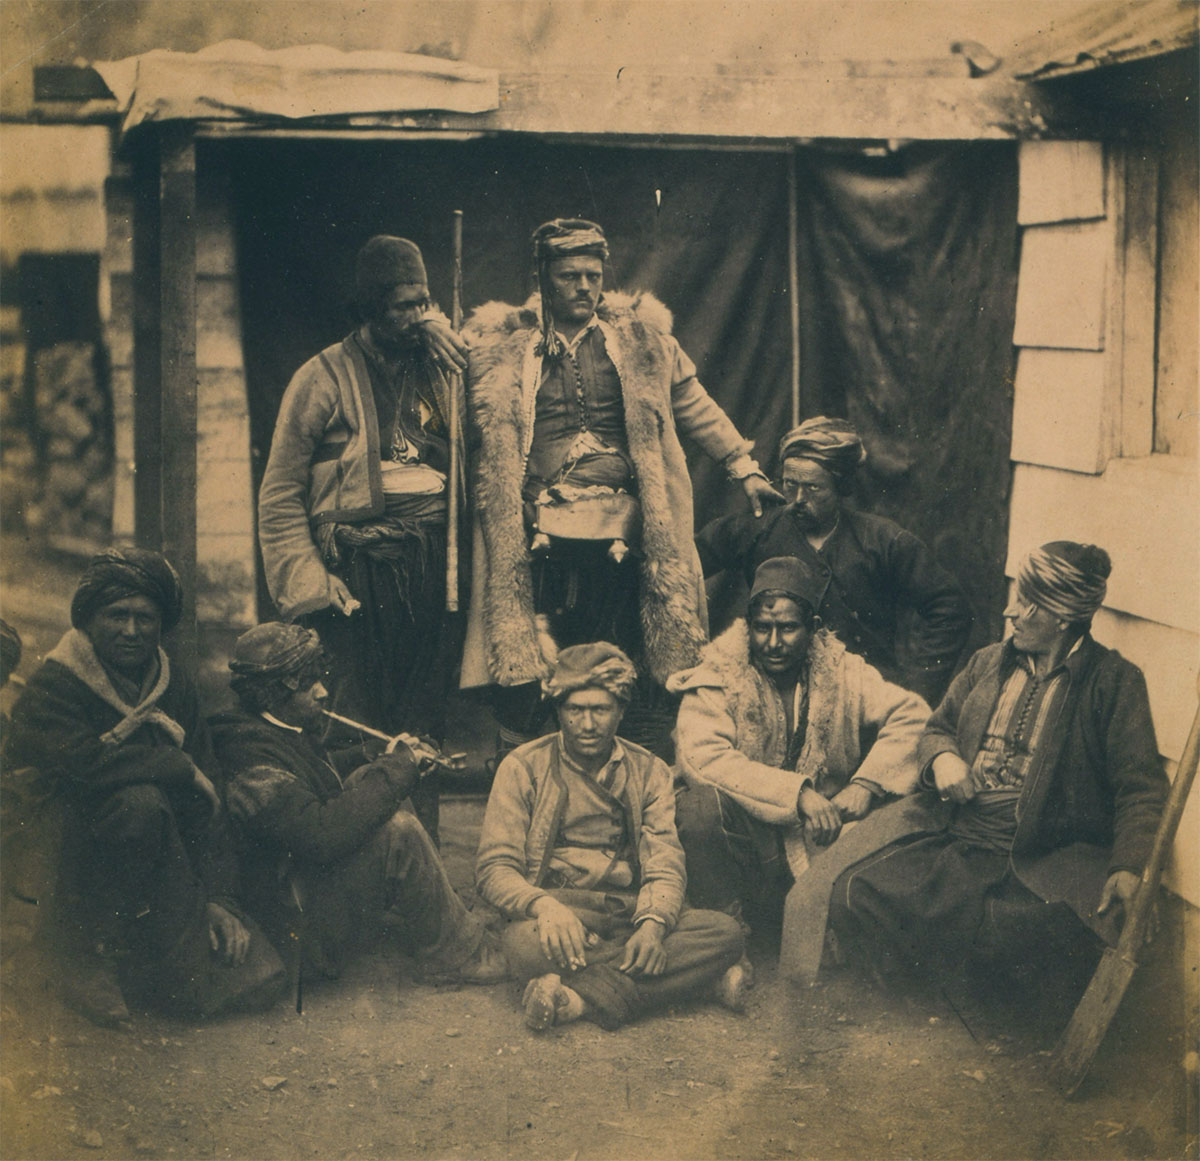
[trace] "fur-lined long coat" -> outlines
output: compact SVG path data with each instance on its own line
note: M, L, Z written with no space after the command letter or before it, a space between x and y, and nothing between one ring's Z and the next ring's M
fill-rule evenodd
M775 685L751 663L747 623L739 618L704 650L702 664L669 680L668 690L683 694L676 733L677 763L686 780L718 786L756 819L785 828L785 845L791 870L798 878L810 861L796 804L800 790L808 782L829 798L853 780L867 786L877 796L910 794L918 786L917 746L930 711L921 697L890 683L826 629L816 630L809 645L807 731L794 771L785 767L787 736L784 705Z
M602 298L597 313L607 352L621 378L628 442L642 508L641 619L649 666L656 680L696 663L708 631L702 572L694 544L693 498L680 432L692 439L714 460L726 463L732 475L750 474L738 462L752 448L698 381L694 365L671 334L672 316L652 295L609 293ZM542 678L549 670L535 630L531 569L527 549L521 493L533 432L534 408L542 361L533 351L540 337L539 300L535 295L521 309L495 302L478 308L464 329L472 345L468 374L468 410L477 447L475 469L476 526L470 616L462 670L463 687L494 683L513 686Z

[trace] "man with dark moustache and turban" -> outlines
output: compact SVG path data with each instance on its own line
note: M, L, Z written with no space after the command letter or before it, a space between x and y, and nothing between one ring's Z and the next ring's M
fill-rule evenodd
M259 495L258 532L268 589L282 617L317 630L333 661L331 708L391 734L407 728L440 740L444 734L446 704L458 658L452 622L445 613L447 481L450 460L448 375L466 367L465 347L431 303L425 267L418 247L406 239L382 235L371 238L356 256L356 291L363 324L340 342L321 351L297 371L284 394ZM416 810L437 842L436 776L417 789Z
M1141 670L1090 636L1091 617L1103 604L1111 565L1107 552L1093 545L1056 540L1028 553L1018 568L1015 597L1004 613L1013 624L1010 638L975 653L929 721L917 754L930 805L906 837L845 872L836 883L829 921L841 938L858 943L880 968L913 967L934 977L966 963L1025 965L1034 956L1090 971L1101 939L1115 943L1120 918L1136 893L1168 790Z
M218 793L206 772L215 770L208 734L189 675L170 662L159 641L180 619L181 585L171 564L158 552L125 547L100 553L88 564L71 602L71 627L31 679L15 707L5 750L6 766L34 768L62 811L61 857L50 907L50 943L58 956L64 1000L97 1022L111 1024L128 1018L126 996L175 1013L206 1015L273 1002L286 984L282 965L264 937L234 902L237 868Z
M299 626L266 622L240 636L228 666L240 709L212 719L214 747L229 777L228 804L241 841L248 907L282 948L292 932L301 932L303 962L326 978L336 976L349 953L396 931L427 982L492 983L504 978L507 972L495 940L455 894L431 839L414 815L403 809L428 765L431 751L410 734L401 733L385 747L381 741L331 753L321 742L326 661L317 633Z
M824 579L823 589L815 611L850 651L861 655L890 681L895 681L936 705L944 692L969 635L973 617L963 589L919 539L889 519L851 509L843 502L867 453L856 429L845 420L820 416L807 420L784 436L779 445L781 484L788 505L767 512L760 521L736 514L711 522L699 532L696 543L706 577L728 568L741 568L748 584L762 561L779 556L796 556Z
M742 939L738 923L729 916L686 907L684 858L675 829L671 773L664 763L641 747L616 736L637 674L627 655L611 643L599 642L563 648L544 690L556 707L560 731L517 747L500 762L487 806L475 865L479 893L510 920L502 941L514 978L527 982L523 999L526 1024L536 1031L586 1018L611 1031L646 1012L707 995L736 1010L743 1004Z
M757 568L746 613L705 648L700 665L672 676L668 688L682 695L677 724L677 767L684 783L676 799L677 826L687 859L690 899L735 916L745 925L744 908L776 909L781 891L786 891L780 965L786 976L812 981L819 966L830 888L839 871L892 839L889 820L897 816L881 807L917 790L916 748L930 710L921 697L887 681L818 622L813 611L825 588L825 581L793 556L768 560Z
M463 330L471 339L468 402L478 445L474 486L477 518L471 605L461 684L501 687L493 706L509 744L539 732L538 684L551 670L554 648L601 639L613 640L633 658L644 675L626 720L635 737L657 745L669 731L671 713L660 694L669 673L695 663L706 637L707 617L703 582L694 545L692 490L680 437L692 440L742 487L757 514L765 502L783 502L750 456L751 445L701 386L694 365L671 334L672 315L653 295L604 292L605 234L597 224L579 219L555 219L532 234L538 292L520 308L494 302L476 310Z

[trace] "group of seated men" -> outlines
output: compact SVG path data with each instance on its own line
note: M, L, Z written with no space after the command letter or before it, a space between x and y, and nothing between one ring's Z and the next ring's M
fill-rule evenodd
M706 996L738 1010L754 974L746 953L747 919L768 885L784 890L781 968L793 980L815 980L828 928L843 952L880 968L939 973L974 957L1005 957L1035 946L1086 955L1107 938L1136 890L1167 791L1141 671L1090 637L1090 620L1103 601L1111 562L1101 548L1059 540L1028 553L1018 569L1009 638L974 653L935 709L854 653L817 616L828 580L799 556L773 556L756 565L745 614L703 649L700 662L669 679L678 702L676 769L619 733L639 676L624 650L601 640L561 648L542 687L558 728L512 749L498 766L485 813L476 866L477 894L506 921L498 939L482 908L468 911L449 882L435 844L408 805L438 753L410 732L336 751L324 745L327 658L317 631L299 624L265 623L241 635L228 662L238 709L205 720L190 675L171 663L160 641L179 619L183 593L171 563L150 550L110 548L88 564L70 606L71 628L27 683L4 738L5 770L29 769L62 820L46 927L66 1001L102 1024L128 1019L128 1002L199 1015L275 1004L297 971L333 977L356 945L394 938L429 982L521 983L525 1022L535 1031L585 1018L611 1030L651 1010Z

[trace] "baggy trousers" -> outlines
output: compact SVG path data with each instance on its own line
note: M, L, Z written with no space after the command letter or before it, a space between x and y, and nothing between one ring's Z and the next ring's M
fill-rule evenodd
M451 884L429 834L415 816L400 809L357 852L328 867L296 868L294 873L301 892L306 949L324 975L337 974L342 956L385 935L393 935L413 954L426 975L452 974L475 954L483 936L483 923L465 907Z
M198 868L209 858L231 857L223 824L189 794L169 795L149 783L122 787L91 804L87 811L72 805L65 812L62 858L53 901L50 937L55 951L69 958L87 956L100 944L116 954L122 990L155 1007L182 1014L202 1015L269 1004L281 995L287 980L281 961L256 925L243 917L252 940L243 964L227 965L210 947L207 908L209 897Z
M592 1009L590 1018L606 1030L613 1030L645 1013L704 995L742 955L743 941L739 923L727 914L685 907L675 927L662 942L667 958L665 971L659 976L627 975L617 969L634 928L632 921L637 898L620 893L559 888L549 893L572 909L599 941L585 952L587 966L566 972L542 953L534 919L511 922L503 934L503 946L513 977L522 982L548 973L561 974L564 984L578 993Z

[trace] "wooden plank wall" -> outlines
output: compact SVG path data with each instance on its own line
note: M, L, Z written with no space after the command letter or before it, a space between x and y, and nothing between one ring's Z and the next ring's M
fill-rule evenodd
M1106 601L1093 626L1096 638L1138 664L1146 674L1159 745L1169 767L1179 758L1196 705L1196 672L1200 662L1200 541L1196 536L1200 499L1195 457L1153 455L1159 166L1153 150L1093 142L1023 142L1020 147L1020 217L1022 250L1014 342L1019 347L1015 386L1012 458L1015 463L1010 518L1008 576L1029 548L1059 537L1096 543L1108 549L1115 563ZM1177 843L1168 883L1193 903L1200 903L1200 792L1194 791Z

